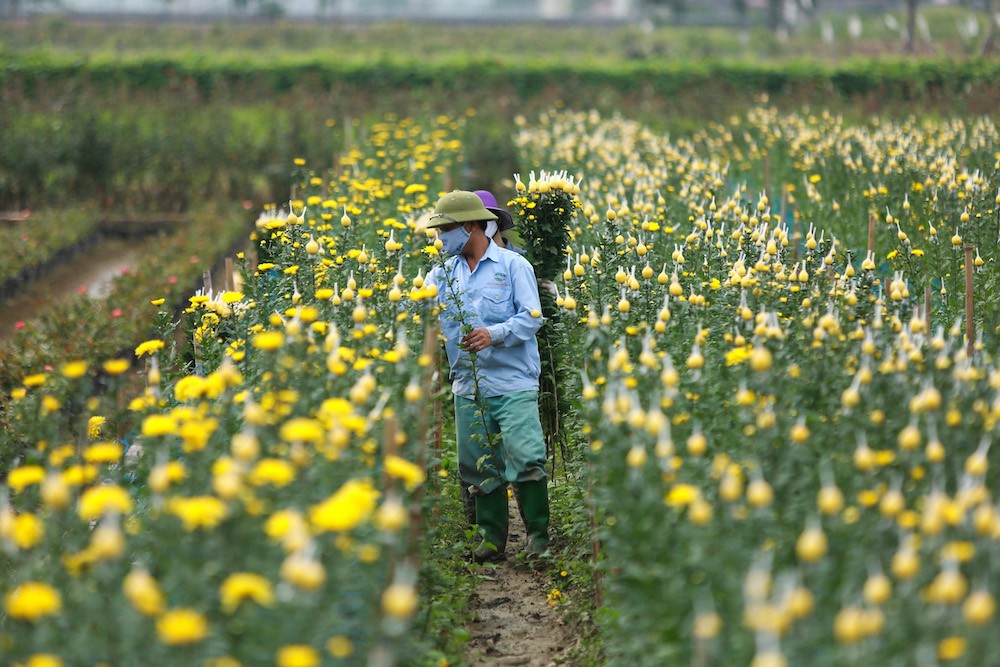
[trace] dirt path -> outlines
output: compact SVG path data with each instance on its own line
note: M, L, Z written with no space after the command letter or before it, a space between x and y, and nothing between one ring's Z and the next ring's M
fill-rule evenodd
M478 586L470 601L473 620L467 628L471 637L466 647L465 662L471 667L482 667L494 665L522 665L532 667L569 664L567 656L575 641L572 631L562 621L559 611L548 603L548 593L552 586L551 578L545 565L532 566L516 556L524 543L524 530L515 501L512 497L509 537L506 551L507 560L493 566L484 566L483 574L488 576Z

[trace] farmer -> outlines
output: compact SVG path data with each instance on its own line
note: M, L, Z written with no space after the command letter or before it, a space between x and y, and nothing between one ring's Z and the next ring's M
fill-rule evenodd
M490 191L484 190L477 190L473 192L480 198L487 210L496 215L498 219L497 224L497 231L492 238L496 244L505 249L510 250L523 256L527 251L514 245L501 235L503 232L511 229L515 226L512 218L508 211L500 207L495 197Z
M503 250L491 239L497 232L497 215L488 211L476 193L455 190L439 198L427 229L436 229L447 260L428 275L437 286L443 336L449 360L454 395L460 476L475 499L476 520L484 539L473 555L477 562L503 560L508 531L508 506L506 483L516 483L527 534L525 549L528 556L539 556L547 550L549 513L544 443L538 411L540 363L536 333L541 326L539 297L533 267L521 255Z

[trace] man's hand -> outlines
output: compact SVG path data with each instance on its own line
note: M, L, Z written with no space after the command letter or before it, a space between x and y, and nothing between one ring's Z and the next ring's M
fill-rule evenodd
M481 327L473 330L464 337L461 342L463 348L470 353L477 353L491 346L492 340L489 331L485 328Z

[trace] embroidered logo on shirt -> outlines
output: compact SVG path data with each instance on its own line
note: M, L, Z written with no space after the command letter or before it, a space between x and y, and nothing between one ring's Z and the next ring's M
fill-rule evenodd
M509 288L510 286L507 280L507 273L497 271L494 275L492 280L487 283L487 287L502 288Z

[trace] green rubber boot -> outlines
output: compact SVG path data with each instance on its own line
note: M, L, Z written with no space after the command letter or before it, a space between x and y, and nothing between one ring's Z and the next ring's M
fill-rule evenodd
M547 488L547 480L538 480L518 483L519 489L519 500L524 519L527 536L525 550L526 554L530 557L543 555L547 551L549 542L549 521L550 515Z
M496 562L504 559L508 532L508 500L506 488L502 486L490 493L475 495L476 521L483 535L483 541L474 553L474 560L479 563L488 562Z

